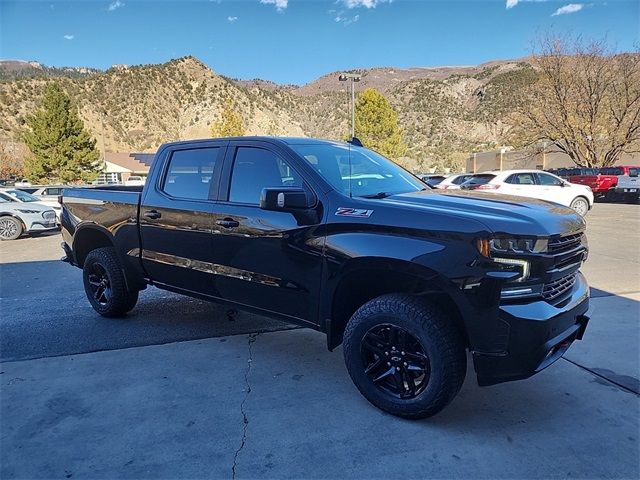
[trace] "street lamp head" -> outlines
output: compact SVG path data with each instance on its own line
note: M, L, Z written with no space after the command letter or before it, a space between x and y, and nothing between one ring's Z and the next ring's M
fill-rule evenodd
M348 79L345 75L341 74L338 79L342 82L343 81L347 81Z

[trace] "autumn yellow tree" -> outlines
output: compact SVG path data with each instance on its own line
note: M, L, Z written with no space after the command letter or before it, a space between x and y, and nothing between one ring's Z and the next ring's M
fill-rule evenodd
M398 123L398 115L384 95L372 88L367 88L358 97L355 109L355 135L366 147L376 151L392 159L397 159L403 156L407 149L404 140L404 133Z
M244 136L246 132L242 115L237 111L235 109L231 100L227 100L224 105L220 120L214 122L211 126L211 135L216 138L221 137L225 137Z

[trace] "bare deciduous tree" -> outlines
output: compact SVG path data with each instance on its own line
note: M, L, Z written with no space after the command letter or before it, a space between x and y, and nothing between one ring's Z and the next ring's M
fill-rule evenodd
M550 142L556 150L568 154L578 166L591 167L609 166L615 163L623 153L640 152L640 53L614 53L604 40L586 43L579 39L574 40L556 37L545 37L540 41L538 50L533 58L534 65L539 74L539 81L523 92L523 97L519 104L513 139L516 144L533 146L545 142Z

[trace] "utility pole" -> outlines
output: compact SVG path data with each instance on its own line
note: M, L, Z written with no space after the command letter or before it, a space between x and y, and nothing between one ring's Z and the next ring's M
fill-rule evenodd
M357 74L348 73L344 73L339 76L339 81L343 82L346 81L351 80L351 99L350 103L351 123L351 138L355 138L355 83L361 81L361 76Z

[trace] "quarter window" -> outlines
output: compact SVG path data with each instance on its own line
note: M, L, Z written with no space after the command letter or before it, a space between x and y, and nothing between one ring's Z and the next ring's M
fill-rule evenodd
M299 176L284 160L274 153L266 149L249 147L238 147L236 153L231 178L229 201L233 202L258 205L263 188L288 186L293 187L303 187L303 182Z
M532 173L519 173L512 176L514 177L511 183L521 185L535 185L534 174Z
M211 147L198 149L178 150L173 152L170 161L163 187L163 191L172 196L180 198L199 200L205 200L209 198L209 192L216 161L219 151L219 147Z

